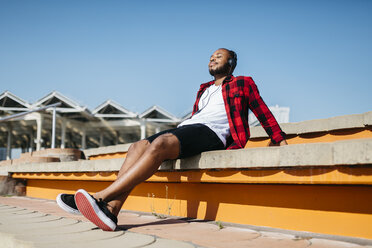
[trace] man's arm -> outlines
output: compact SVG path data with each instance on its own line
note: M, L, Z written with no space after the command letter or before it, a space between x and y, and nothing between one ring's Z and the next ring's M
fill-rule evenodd
M281 129L275 118L260 95L257 87L253 80L254 79L249 78L249 90L248 101L249 107L255 115L260 122L262 126L270 137L273 144L282 145L287 145L285 138L285 133Z

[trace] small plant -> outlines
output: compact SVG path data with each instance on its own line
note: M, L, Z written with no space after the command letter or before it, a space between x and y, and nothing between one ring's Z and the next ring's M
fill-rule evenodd
M216 221L216 225L218 226L220 230L224 228L224 227L221 221Z
M150 200L150 204L151 214L157 218L162 219L166 219L167 217L167 215L157 213L154 206L155 194L151 193L152 194L148 193L148 197ZM166 189L166 201L167 203L166 212L168 215L169 216L171 212L171 210L173 203L171 204L169 203L168 194L168 187L169 186L165 185Z
M169 217L171 214L171 212L172 206L174 202L170 203L172 204L169 203L168 192L168 187L169 186L165 185L166 189L166 197L167 207L166 211Z

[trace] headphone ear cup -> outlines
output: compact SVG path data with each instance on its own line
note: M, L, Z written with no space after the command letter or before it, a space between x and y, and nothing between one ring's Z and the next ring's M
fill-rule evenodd
M236 65L236 63L234 59L230 58L228 61L228 62L230 66L230 67L234 68Z

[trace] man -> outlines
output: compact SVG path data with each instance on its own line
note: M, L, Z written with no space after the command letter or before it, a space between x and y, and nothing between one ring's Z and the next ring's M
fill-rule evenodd
M214 77L213 81L201 85L199 89L191 118L181 123L177 128L163 131L148 138L137 142L131 145L128 151L127 156L119 172L116 180L109 186L91 196L83 189L78 190L75 195L67 194L60 194L57 198L57 203L65 210L71 213L81 213L92 222L103 230L110 231L115 230L117 223L117 216L121 208L132 189L155 173L163 161L171 159L186 158L207 151L221 149L236 149L244 147L250 136L248 122L248 107L252 110L270 137L274 144L286 145L285 136L274 117L260 96L257 88L252 78L240 76L236 77L232 76L237 60L236 52L223 48L214 52L209 61L209 72Z

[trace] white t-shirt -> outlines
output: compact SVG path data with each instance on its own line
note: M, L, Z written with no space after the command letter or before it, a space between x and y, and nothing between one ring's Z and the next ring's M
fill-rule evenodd
M198 105L199 111L194 114L191 118L184 121L178 125L178 127L186 125L195 124L203 124L207 126L216 133L226 147L226 140L229 135L230 137L230 130L227 116L222 94L222 85L216 86L213 84L204 91L201 97Z

